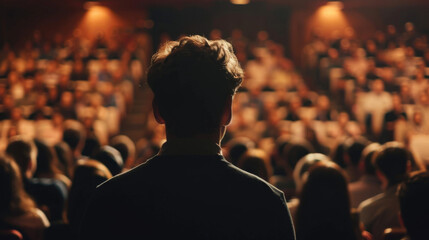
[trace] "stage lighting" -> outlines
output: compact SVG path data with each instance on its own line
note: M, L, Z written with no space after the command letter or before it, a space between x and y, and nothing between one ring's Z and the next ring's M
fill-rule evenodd
M88 10L92 8L92 7L99 6L100 4L98 0L89 0L85 1L84 5L84 9Z
M251 1L249 0L231 0L231 3L237 5L245 5L249 3Z

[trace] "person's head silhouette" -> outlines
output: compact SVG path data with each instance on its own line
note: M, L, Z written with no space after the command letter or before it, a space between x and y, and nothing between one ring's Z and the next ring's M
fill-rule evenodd
M217 140L222 138L226 126L231 121L231 104L232 98L242 81L243 71L238 62L231 45L223 40L210 41L200 36L181 37L178 41L171 41L162 46L158 52L153 56L151 66L148 71L147 81L154 94L153 107L155 117L158 122L166 125L167 139L174 137L181 138L192 138L198 136L208 136L213 137Z

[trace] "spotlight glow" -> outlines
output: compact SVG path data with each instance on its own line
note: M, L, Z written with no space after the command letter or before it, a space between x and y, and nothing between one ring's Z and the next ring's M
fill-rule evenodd
M83 34L90 39L94 39L97 35L101 34L108 35L113 32L113 30L120 26L122 23L120 19L108 8L99 4L94 5L90 5L88 9L81 21L78 28L82 30Z
M326 4L318 8L312 17L309 23L309 29L316 29L321 33L326 36L331 36L334 32L338 32L342 35L346 29L350 27L350 26L344 13L342 10L343 6L343 3L339 1L331 1Z
M249 0L231 0L231 3L237 5L245 5L249 3L251 1Z

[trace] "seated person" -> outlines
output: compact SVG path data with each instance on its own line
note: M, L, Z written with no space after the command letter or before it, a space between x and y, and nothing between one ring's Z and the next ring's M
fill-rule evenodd
M14 160L0 155L0 192L1 196L0 213L0 226L19 230L28 240L43 240L43 232L50 224L44 213L40 209L36 208L34 201L28 196L24 189L20 172L19 167Z
M330 161L322 161L315 162L308 170L308 175L301 191L299 205L297 211L296 219L297 237L304 240L323 239L330 239L334 240L347 239L362 239L363 235L359 228L359 224L354 224L359 221L354 221L355 216L351 212L349 196L347 186L346 176L340 167L336 164ZM310 154L305 157L310 158L317 154Z
M402 221L407 230L408 239L413 240L422 240L428 238L429 216L429 204L428 206L429 198L429 172L421 172L412 176L400 185L398 193L401 216Z
M6 153L16 161L20 168L25 190L35 201L38 207L43 210L51 221L61 221L62 219L64 209L64 205L67 198L68 192L66 185L62 182L58 180L45 178L34 178L33 176L35 172L37 164L36 155L37 157L37 149L33 142L28 141L19 136L17 136L11 139L6 149Z
M263 179L268 182L272 174L272 168L269 161L268 155L263 150L259 149L252 149L247 151L238 163L238 167Z
M404 179L411 166L410 158L411 154L402 145L397 142L388 142L382 146L379 152L377 152L374 158L374 164L376 168L377 174L384 188L384 192L371 198L366 200L359 205L360 214L360 218L366 230L373 234L375 240L382 240L384 231L387 228L401 227L398 217L399 209L399 203L395 194L398 186Z
M374 196L381 193L382 191L380 182L376 175L376 171L374 165L373 167L372 158L376 152L381 146L377 143L372 143L367 146L363 149L361 159L360 157L359 167L363 173L363 174L358 181L349 184L348 186L350 194L351 206L353 208L357 208L361 202Z

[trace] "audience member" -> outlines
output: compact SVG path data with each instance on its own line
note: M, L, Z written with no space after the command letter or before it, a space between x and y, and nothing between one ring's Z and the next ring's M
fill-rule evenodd
M124 135L118 135L111 139L110 143L112 147L119 151L123 160L124 164L123 171L126 171L130 169L134 166L135 162L136 154L136 147L134 143L128 136Z
M397 121L405 121L407 120L407 116L401 103L401 99L398 95L394 94L393 96L392 94L392 101L393 109L385 113L382 126L383 126L380 142L383 143L395 140L394 138L395 134L395 128Z
M416 173L400 185L398 193L400 210L400 217L403 223L407 230L408 239L413 240L420 240L427 239L428 233L427 235L428 228L429 218L429 208L428 204L429 198L429 172L420 172Z
M36 170L33 177L38 178L47 178L59 180L67 186L69 189L71 185L71 180L66 176L58 169L58 165L59 165L57 156L53 148L49 146L41 140L36 139L34 142L37 149L37 154L36 161L37 163Z
M167 139L158 155L143 164L100 185L90 203L82 225L81 239L101 238L106 239L128 238L137 236L163 238L169 237L194 239L209 238L215 239L236 238L247 239L251 238L286 239L295 239L292 224L283 194L266 182L235 167L226 161L221 154L220 143L232 115L231 108L233 95L241 83L243 74L230 44L222 40L210 41L200 36L190 36L164 45L152 59L152 64L148 73L148 82L154 93L153 111L158 122L166 125ZM142 225L146 226L145 230L140 229Z
M382 193L381 182L377 177L375 168L372 162L375 153L379 150L381 146L377 143L371 143L364 148L361 155L359 162L359 167L363 174L358 181L350 183L348 184L349 189L351 205L352 208L358 208L359 204L365 200L370 198L378 194Z
M72 230L72 234L75 239L78 235L79 228L84 216L85 211L86 207L89 202L90 198L95 191L96 187L103 182L111 178L112 176L109 170L104 165L97 161L89 159L83 159L78 161L75 170L73 179L73 183L70 190L67 212L67 218L69 223Z
M72 124L75 126L71 126L64 129L63 138L63 142L67 143L71 150L73 155L73 164L79 159L82 157L82 152L86 138L85 132L83 131L82 126L81 124Z
M51 222L56 221L61 221L63 215L64 205L68 195L68 191L64 183L58 180L45 178L33 178L37 164L37 149L33 142L25 140L18 136L11 139L6 149L6 153L14 159L20 168L25 190L35 201L38 207L45 212L46 215Z
M59 163L59 169L64 173L71 179L73 175L73 170L74 164L73 159L72 152L68 144L62 141L56 144L55 143L54 149L58 157Z
M366 200L359 205L360 214L360 218L363 223L366 230L373 234L375 240L382 240L384 231L386 228L401 227L398 216L399 210L399 203L395 194L398 186L404 179L411 166L410 158L411 154L400 144L396 142L389 142L384 144L374 157L374 164L376 168L377 174L381 181L384 192Z
M119 151L114 148L110 146L104 146L102 147L101 147L97 154L95 156L95 160L99 161L100 162L107 167L113 176L114 176L122 172L123 168L123 160L121 156Z
M98 154L101 149L101 145L99 140L98 139L95 135L87 135L86 139L85 140L84 146L82 150L82 155L86 157L93 158Z
M334 163L325 161L316 163L308 170L308 177L305 182L302 190L300 194L300 200L297 212L296 221L297 237L304 240L307 239L361 239L361 233L358 226L353 225L352 217L346 179L340 167Z
M26 239L33 240L43 240L43 233L46 228L49 227L50 223L46 216L41 210L37 208L33 200L25 192L19 167L13 160L3 156L0 156L0 191L1 195L0 200L0 224L2 229L7 228L15 229L19 230Z
M364 138L356 139L349 138L351 139L346 140L345 144L345 148L344 157L346 164L347 180L350 182L354 182L358 180L361 176L362 172L358 165L362 155L362 152L367 145L368 145L368 141Z
M384 90L384 85L383 81L378 79L372 83L372 90L365 96L365 100L362 107L366 115L365 124L367 129L367 133L372 139L378 140L380 136L382 128L383 118L384 114L392 108L392 103L391 94L385 91Z
M227 151L227 155L226 157L228 161L237 166L240 159L249 149L251 149L255 148L255 143L250 139L243 137L238 137L240 138L235 138L229 141L228 142L226 146Z
M267 155L263 150L259 149L250 149L241 157L237 165L240 168L245 171L253 174L259 177L268 182L272 174L272 169Z

